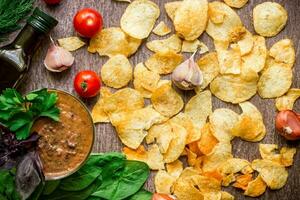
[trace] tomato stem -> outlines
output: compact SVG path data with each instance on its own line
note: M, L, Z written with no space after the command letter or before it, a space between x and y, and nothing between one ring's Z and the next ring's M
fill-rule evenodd
M85 81L81 83L80 86L84 92L86 92L88 87L88 83Z

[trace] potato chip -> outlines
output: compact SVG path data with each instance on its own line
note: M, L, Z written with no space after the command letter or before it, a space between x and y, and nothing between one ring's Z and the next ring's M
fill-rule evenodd
M207 192L203 193L204 197L205 200L220 200L222 199L222 195L220 191L216 191L214 192Z
M254 142L260 141L261 140L265 137L266 133L266 129L264 124L262 115L260 112L252 103L248 102L244 102L239 104L243 112L239 117L238 121L234 126L232 130L232 135L239 137L244 140Z
M282 188L286 183L288 177L288 173L284 166L281 165L277 163L267 160L263 160L257 159L252 162L252 168L259 172L262 178L267 185L273 190Z
M211 125L212 130L212 134L215 136L218 141L223 142L230 142L233 138L231 131L234 126L238 121L239 117L239 115L233 111L229 109L223 108L219 108L221 109L216 109L209 117L209 121Z
M192 41L188 41L184 40L182 44L182 50L180 51L184 52L193 53L197 51L201 43L200 42L197 38L196 40Z
M246 68L251 69L256 72L259 72L265 67L267 55L267 49L266 45L265 38L261 36L253 36L253 46L252 51L248 54L242 57L242 59L243 63L242 68Z
M267 186L265 182L263 180L260 175L256 177L257 178L250 182L249 182L247 187L244 193L244 195L252 197L257 197L261 195L265 192Z
M229 41L230 39L230 34L233 30L235 28L242 25L240 18L235 11L225 4L221 2L215 1L216 2L209 3L209 19L208 24L206 28L206 32L215 40L224 41ZM216 22L220 22L221 23L216 23Z
M163 157L159 151L159 150L158 146L154 144L154 145L149 146L148 150L147 152L143 146L139 146L139 148L135 150L129 149L131 148L125 147L123 148L123 152L128 160L135 160L147 163L151 170L159 170L164 169L164 166Z
M252 181L252 174L245 174L237 176L236 181L232 186L236 188L239 188L243 190L246 190L249 183L250 182Z
M186 143L187 133L187 132L184 127L180 126L176 124L172 123L172 139L170 143L167 151L163 154L165 163L171 163L177 160L180 156L184 149Z
M262 74L259 80L258 85L258 91L259 95L263 98L274 98L279 97L286 93L289 89L291 87L292 81L292 69L285 67L281 65L273 65L266 69Z
M205 193L210 192L216 192L221 190L221 182L213 177L206 176L200 175L196 175L194 176L190 176L190 178L194 183L194 185L198 186L201 192Z
M151 98L152 103L155 109L163 115L167 117L171 117L175 115L181 111L184 105L184 103L181 97L172 87L171 82L164 84L155 90Z
M102 80L107 86L118 89L125 86L129 83L132 78L132 71L133 69L129 61L125 56L120 54L112 57L102 66L101 71L101 76Z
M178 65L182 63L183 59L183 56L180 54L175 54L177 53L172 51L169 51L165 52L158 52L152 55L145 63L146 67L152 71L153 71L159 74L168 74L172 72Z
M207 155L211 153L215 146L219 141L215 138L212 132L210 123L206 123L201 130L201 138L197 143L197 145L202 154Z
M250 53L252 50L254 46L254 38L252 34L246 29L246 30L245 34L241 37L237 43L240 49L241 56L244 56Z
M91 113L93 120L94 123L105 123L110 122L109 116L105 113L104 108L104 98L106 98L112 95L112 94L109 88L105 87L102 87L100 91L100 96L97 102L93 108Z
M222 194L221 199L222 200L234 200L234 196L227 192L223 191L221 191L221 196Z
M297 149L295 148L290 148L284 147L280 150L281 160L281 164L285 166L286 167L288 167L292 165L293 164L293 160L294 156L296 153Z
M182 2L183 1L176 1L172 2L169 2L165 4L165 8L167 15L171 18L169 19L174 20L175 16L175 14L178 8L181 6Z
M224 1L228 6L236 8L241 8L249 1L247 0L224 0Z
M219 65L217 56L218 55L214 52L207 54L198 60L197 63L202 73L203 77L203 82L196 90L196 92L200 91L206 88L210 83L219 73L220 69L219 70Z
M74 51L78 49L79 49L85 45L85 41L84 43L79 37L73 36L74 37L70 37L58 39L59 46L60 46L69 51Z
M176 178L172 176L164 170L159 170L155 176L154 180L155 188L156 192L164 194L171 194L171 189L174 184L176 180Z
M234 28L233 28L229 34L229 38L230 38L228 42L233 43L235 43L239 41L246 36L247 30L244 26L238 26Z
M179 177L183 170L183 163L179 160L177 160L171 163L166 164L166 168L168 173L169 174L174 177L177 178Z
M222 186L228 187L230 184L236 181L236 176L234 174L230 174L228 175L223 177L222 182Z
M212 152L204 157L203 162L203 166L202 168L203 172L218 170L224 163L227 160L233 157L231 151L232 151L232 147L230 143L225 143L221 142L217 144L216 144Z
M277 98L276 101L276 106L277 110L281 111L286 110L292 110L294 106L295 101L300 97L300 89L295 88L291 88L285 95Z
M198 38L205 30L207 22L208 16L208 4L207 0L183 0L179 8L176 10L174 20L173 20L176 32L182 37L186 40L191 41L192 41Z
M174 187L174 193L178 199L183 200L200 200L204 199L202 192L197 188L195 186L193 180L192 181L190 177L182 177L175 182Z
M171 29L166 25L164 21L162 21L153 29L153 33L154 33L159 36L164 36L170 33L171 33Z
M158 6L156 4L149 0L136 0L130 4L126 9L124 13L121 18L121 27L124 32L133 37L139 39L143 39L148 37L152 30L154 26L156 21L160 14L160 10Z
M253 10L253 22L255 31L260 35L267 37L271 37L277 35L285 26L287 22L288 17L288 13L287 12L280 4L273 2L265 2L256 6Z
M241 74L237 75L230 74L220 75L218 76L211 82L210 87L211 92L217 97L222 100L226 102L230 102L234 104L246 101L256 94L257 88L257 84L259 77L257 73L251 70L246 70L245 68L245 72L243 69Z
M188 148L185 149L187 153L187 162L189 166L194 166L196 163L197 158L197 154L196 154L188 149Z
M250 164L247 160L238 158L231 158L227 160L223 163L223 164L220 169L221 174L226 176L232 174L234 174L240 172L245 168L251 166L251 162Z
M110 57L115 55L122 54L128 57L136 52L141 43L141 40L133 38L129 36L125 33L120 28L116 27L110 27L112 28L107 28L100 31L94 36L91 38L90 43L88 50L90 53L94 53L98 52L100 56L108 56Z
M282 63L286 65L287 67L292 68L295 62L296 57L295 52L294 46L293 42L289 39L283 39L276 43L272 46L269 52L269 55L278 63Z
M186 104L184 113L188 116L190 117L194 124L198 129L201 129L205 124L209 115L212 113L212 99L211 94L209 90L207 90L197 94L190 99Z
M166 39L160 40L154 40L146 43L147 48L152 51L155 52L163 52L172 51L177 53L181 51L181 47L182 43L181 39L175 34L173 34L173 35Z

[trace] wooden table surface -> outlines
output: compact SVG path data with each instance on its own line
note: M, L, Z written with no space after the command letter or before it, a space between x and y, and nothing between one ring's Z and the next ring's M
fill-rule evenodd
M44 41L41 47L34 57L28 78L23 84L20 89L23 93L36 89L45 87L50 88L56 88L68 91L75 94L72 84L75 74L81 70L90 69L99 72L102 65L107 61L107 57L100 57L96 54L91 54L87 52L86 48L82 48L74 53L76 62L72 68L65 72L57 74L48 72L43 65L43 61L50 41ZM121 16L128 4L117 2L110 0L63 0L59 6L51 7L46 6L43 0L37 0L36 5L54 16L59 20L59 24L51 34L55 39L63 37L75 35L72 23L73 17L78 10L82 8L89 7L95 8L103 14L104 22L104 27L118 27ZM266 40L269 48L274 42L284 38L291 38L294 42L298 58L294 70L294 76L293 87L300 87L300 70L298 66L300 63L299 49L300 23L300 0L274 0L282 4L289 12L289 19L286 28L278 36ZM300 199L300 154L299 151L295 157L294 164L289 170L289 176L287 184L280 190L272 191L268 189L264 195L256 199L275 200L293 200ZM267 129L267 134L262 143L270 143L279 144L279 146L296 146L300 151L299 142L293 143L287 142L274 131L274 119L276 112L273 99L269 100L263 100L257 95L250 100L262 112ZM120 151L122 146L114 130L110 124L99 124L95 126L97 130L96 137L96 141L94 147L94 152ZM234 139L232 143L233 147L234 156L247 159L251 161L260 157L258 149L258 143L251 143L243 141L239 139ZM264 0L249 0L249 4L237 11L246 27L254 33L252 22L252 10L256 4L266 1ZM145 40L137 53L130 58L133 65L146 60L151 53L145 46ZM165 12L163 4L172 0L152 0L161 6L161 15L158 21L163 20L171 27L172 24ZM230 108L240 113L239 107L222 102L213 96L213 109L224 107ZM244 197L240 190L230 187L224 189L235 196L237 200L244 199L253 199L255 198ZM213 50L212 40L205 33L199 38ZM185 102L194 94L186 91L183 95ZM96 98L84 102L91 108L95 104ZM154 188L152 182L153 174L147 185L148 189L153 190ZM295 106L296 110L300 111L300 100ZM148 41L157 38L153 33L148 39Z

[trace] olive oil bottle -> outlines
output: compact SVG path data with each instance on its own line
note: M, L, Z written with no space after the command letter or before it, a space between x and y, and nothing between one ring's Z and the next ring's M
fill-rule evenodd
M31 59L34 53L38 47L42 39L58 24L57 20L47 14L43 12L38 8L36 8L31 16L29 17L25 26L20 32L14 41L10 44L0 48L0 92L7 88L17 87L20 83L27 71L28 71Z

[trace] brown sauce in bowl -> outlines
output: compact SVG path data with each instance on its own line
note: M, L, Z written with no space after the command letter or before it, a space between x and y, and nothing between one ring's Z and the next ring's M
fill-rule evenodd
M43 170L46 180L51 180L66 177L74 172L82 165L89 155L93 146L94 136L94 126L92 120L88 111L84 105L74 97L64 92L56 91L58 95L58 100L57 105L60 110L60 121L56 122L45 118L39 119L34 125L32 130L37 132L41 137L38 143L38 150L43 166Z

